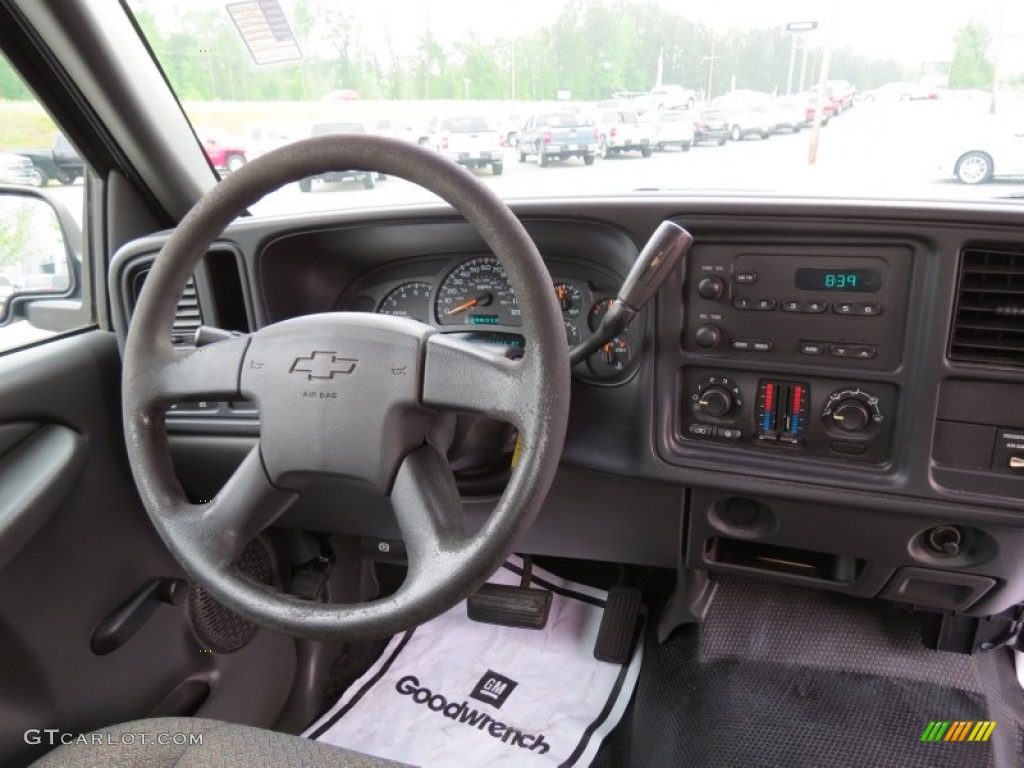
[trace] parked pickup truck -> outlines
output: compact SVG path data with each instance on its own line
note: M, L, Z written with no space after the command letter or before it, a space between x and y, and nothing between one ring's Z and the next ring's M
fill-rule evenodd
M620 109L616 110L606 109L600 111L595 115L594 124L598 134L599 147L598 152L603 158L625 151L639 151L644 158L653 155L654 141L654 125L650 123L641 123L636 111Z
M435 121L432 136L432 145L435 151L466 167L478 168L489 165L494 175L502 175L503 169L504 149L501 134L492 128L487 119L483 117L470 115L441 118Z
M529 156L535 156L540 167L546 167L551 160L565 160L576 157L583 159L586 166L594 163L598 146L598 135L594 125L585 123L578 115L571 112L553 112L534 115L527 120L519 133L518 149L520 162L525 162Z
M57 133L51 147L47 148L23 150L12 150L13 153L28 158L32 164L29 182L32 186L43 187L52 179L66 185L72 183L78 178L84 175L84 162L74 148L62 133Z

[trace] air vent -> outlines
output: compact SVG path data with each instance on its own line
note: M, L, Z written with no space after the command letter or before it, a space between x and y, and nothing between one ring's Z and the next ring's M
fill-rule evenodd
M177 346L192 345L195 332L202 324L202 314L193 277L189 277L176 308L172 332L172 343ZM150 269L146 268L139 271L133 281L133 309Z
M1024 250L971 248L965 250L962 257L958 299L950 351L951 359L975 362L1024 367Z

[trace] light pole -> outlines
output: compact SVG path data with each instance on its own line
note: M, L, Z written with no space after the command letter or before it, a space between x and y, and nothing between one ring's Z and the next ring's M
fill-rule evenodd
M714 69L714 63L716 59L721 58L715 56L716 32L713 28L712 33L710 55L704 56L702 60L708 62L708 84L706 100L709 104L712 98L712 93Z

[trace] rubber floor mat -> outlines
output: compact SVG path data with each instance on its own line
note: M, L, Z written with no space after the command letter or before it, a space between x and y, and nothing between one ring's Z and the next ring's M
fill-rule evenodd
M922 646L916 618L885 603L735 577L723 577L703 625L686 627L661 646L648 631L644 665L633 701L621 723L604 743L594 765L603 768L682 766L689 768L818 768L827 767L930 768L1019 768L1024 765L1024 694L1017 681L1011 653L1004 648L969 656L928 650ZM933 721L950 722L996 722L988 741L922 741Z
M608 593L567 581L534 567L532 586L553 592L548 624L541 630L511 628L469 621L464 602L434 620L393 638L378 661L342 695L338 703L305 733L307 737L374 755L430 768L486 766L490 768L529 766L590 766L602 741L622 716L635 686L641 664L643 645L638 636L632 658L626 665L596 661L593 652ZM519 585L521 560L512 560L490 579L491 583Z

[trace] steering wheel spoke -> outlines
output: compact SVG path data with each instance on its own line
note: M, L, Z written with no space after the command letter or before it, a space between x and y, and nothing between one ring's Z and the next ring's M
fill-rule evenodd
M188 524L189 530L185 535L194 535L197 544L207 552L214 567L224 569L231 565L248 542L274 522L280 515L299 496L296 491L280 488L272 484L263 465L260 445L256 445L249 453L221 490L210 502L199 507L193 519Z
M140 401L150 405L168 405L178 401L192 399L235 400L240 398L239 387L241 366L250 340L250 336L238 336L206 346L187 350L171 349L162 354L156 364L136 372L137 378L131 383Z
M526 378L530 371L528 359L511 360L490 345L472 344L437 333L427 340L423 385L423 404L435 408L467 412L486 416L521 428L530 411L535 405Z
M412 578L446 556L456 554L466 545L463 510L452 469L443 455L432 446L426 444L406 456L398 470L390 498L394 512L406 546Z

